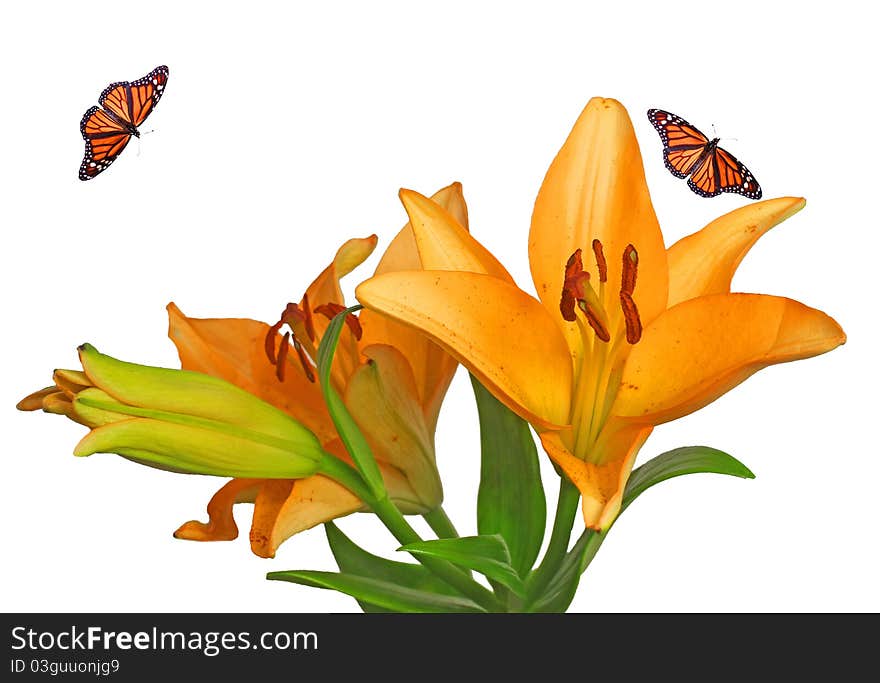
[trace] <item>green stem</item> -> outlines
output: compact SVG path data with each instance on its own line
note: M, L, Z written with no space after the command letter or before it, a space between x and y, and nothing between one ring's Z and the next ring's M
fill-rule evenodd
M600 548L607 534L607 530L603 532L596 532L590 529L586 529L572 548L571 555L575 557L582 553L580 560L580 573L584 572Z
M553 528L547 550L539 567L535 570L530 578L528 589L529 596L533 597L541 594L556 573L567 552L579 500L579 491L566 476L562 476L560 480L560 487Z
M420 537L386 495L381 498L374 497L357 471L346 463L328 454L322 462L319 471L349 489L369 506L402 545L423 541ZM447 562L426 556L416 556L417 560L443 581L491 612L503 612L503 608L491 591L476 582L464 571Z
M423 515L430 527L440 539L447 538L459 538L459 535L455 527L441 506Z
M330 454L325 454L324 458L321 462L319 466L318 472L325 475L341 484L348 489L363 501L369 504L374 497L359 472L345 462Z
M416 559L439 578L486 609L491 612L504 612L503 607L496 598L493 593L469 577L466 572L444 561L427 556L416 555ZM422 540L391 501L386 497L370 503L373 510L395 537L403 545L418 542Z
M581 555L579 560L580 562L579 573L583 574L595 556L613 526L619 517L633 501L638 494L637 492L632 498L625 497L620 510L617 516L608 528L603 531L599 532L586 528L570 551L569 556L574 559Z

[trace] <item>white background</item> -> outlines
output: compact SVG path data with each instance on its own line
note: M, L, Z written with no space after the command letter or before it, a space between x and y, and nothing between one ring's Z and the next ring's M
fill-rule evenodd
M739 269L734 288L789 296L833 314L850 336L846 346L817 359L770 368L697 414L654 431L639 461L679 445L708 444L729 451L757 472L753 482L705 474L673 480L650 491L622 517L581 584L573 611L873 611L879 609L876 488L880 473L876 435L878 223L874 203L877 191L876 40L857 3L838 2L826 13L804 3L731 3L722 12L664 2L617 7L598 3L396 3L144 3L138 7L33 2L6 6L1 31L3 162L0 166L3 317L0 418L2 422L0 610L11 611L355 611L354 600L329 592L263 580L266 571L294 568L335 569L320 527L288 541L273 561L253 557L248 548L249 505L236 509L242 535L236 542L203 544L174 540L170 534L182 521L205 517L204 506L222 481L157 472L106 454L78 460L70 454L84 429L59 417L16 412L14 405L24 394L48 384L54 367L76 367L75 346L85 341L123 359L175 367L178 358L166 334L165 304L173 299L188 315L274 319L288 300L296 300L345 238L378 233L381 249L406 220L395 194L402 185L428 194L456 179L463 182L474 232L531 291L526 244L532 203L547 167L591 95L615 97L628 106L642 147L648 182L668 244L748 200L733 194L702 200L662 167L660 141L643 114L650 107L669 108L710 133L711 124L762 183L765 197L805 195L808 208L763 238ZM144 128L157 131L132 144L110 170L87 184L76 179L83 148L78 121L109 81L136 79L163 62L171 68L166 95ZM449 513L464 533L472 532L479 465L477 425L467 376L459 372L440 418L437 446ZM393 555L394 541L370 515L356 515L340 525L373 551ZM376 256L347 283L372 273Z

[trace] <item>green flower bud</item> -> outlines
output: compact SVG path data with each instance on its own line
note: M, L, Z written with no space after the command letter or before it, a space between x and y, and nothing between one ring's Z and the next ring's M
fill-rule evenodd
M56 387L41 390L19 403L21 409L35 409L41 402L43 410L60 413L92 428L90 433L77 444L74 455L85 456L100 452L115 453L144 464L171 471L232 477L295 479L315 474L326 455L312 432L288 415L249 393L224 380L197 372L160 368L124 362L98 352L93 346L86 344L78 349L84 372L65 370L55 372Z

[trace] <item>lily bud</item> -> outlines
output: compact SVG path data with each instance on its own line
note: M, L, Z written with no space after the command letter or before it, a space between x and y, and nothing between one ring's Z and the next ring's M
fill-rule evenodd
M180 472L235 477L295 479L316 473L325 454L314 434L296 420L253 395L221 379L197 372L160 368L124 362L98 352L93 346L86 344L78 349L83 371L55 371L56 386L41 390L22 400L18 407L23 410L42 409L47 412L59 413L92 428L73 450L76 456L85 456L100 452L115 453L146 465Z

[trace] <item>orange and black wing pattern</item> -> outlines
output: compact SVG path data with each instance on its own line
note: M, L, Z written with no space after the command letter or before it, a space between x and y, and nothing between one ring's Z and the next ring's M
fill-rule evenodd
M720 184L717 166L715 162L714 153L710 153L705 156L697 165L687 183L691 190L703 197L714 197L721 193Z
M99 100L100 107L92 106L81 119L80 129L85 142L85 151L79 174L80 180L90 180L108 168L127 145L132 135L138 136L137 127L143 123L155 107L161 97L167 82L169 71L166 66L160 66L136 81L111 83L101 94Z
M710 141L703 133L683 119L669 112L658 109L650 109L647 116L659 134L664 146L664 162L668 170L677 177L685 178L693 171L701 158L706 152Z
M81 121L80 127L85 143L85 153L79 172L79 180L88 180L95 177L112 164L128 143L131 137L131 132L119 121L97 106L93 106L86 112Z
M146 119L160 99L166 85L169 73L167 66L159 66L144 77L132 82L120 82L109 85L101 94L99 100L100 105L122 121L138 128Z
M725 192L740 194L754 200L761 199L762 193L761 188L748 169L732 155L722 148L715 146L701 161L694 170L687 184L696 193L704 197L713 197Z
M692 191L703 197L713 197L725 192L737 193L752 199L761 199L762 190L752 174L742 163L726 150L717 146L717 139L711 141L698 129L680 117L665 110L649 109L648 117L663 142L664 163L667 169L678 178L690 177L687 184Z
M756 200L762 197L762 189L749 170L735 157L724 149L717 146L713 153L720 191L736 193Z

